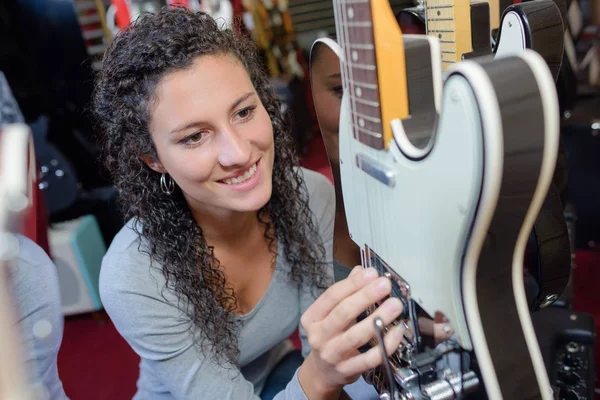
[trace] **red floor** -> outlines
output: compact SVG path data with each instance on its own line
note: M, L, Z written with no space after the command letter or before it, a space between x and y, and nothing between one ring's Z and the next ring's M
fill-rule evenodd
M120 336L106 315L102 313L96 316L86 315L66 319L62 346L59 354L58 367L67 395L73 400L111 400L130 399L135 392L135 385L138 374L138 365L139 359ZM575 289L574 305L576 309L593 313L596 317L596 330L600 329L600 294L597 286L600 281L600 252L578 252L574 285ZM311 150L303 162L304 166L322 173L331 179L328 162L321 139L319 138L313 141ZM600 360L600 346L596 346L597 359Z

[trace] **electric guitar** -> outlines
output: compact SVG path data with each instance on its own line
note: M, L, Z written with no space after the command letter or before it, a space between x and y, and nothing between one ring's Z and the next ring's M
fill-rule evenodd
M341 102L339 144L341 184L350 237L360 247L363 267L372 266L394 281L395 292L407 305L405 318L414 325L414 304L433 317L442 317L451 324L455 335L443 353L471 353L476 358L478 368L463 368L461 363L448 375L436 367L436 360L444 355L441 350L424 351L419 344L417 334L387 361L389 393L394 399L428 396L437 399L444 391L456 399L483 386L489 399L552 399L551 388L529 314L524 292L522 260L527 238L550 184L558 146L558 106L552 76L544 60L535 51L493 60L465 61L450 68L444 86L439 119L427 145L416 147L403 127L410 114L404 40L386 0L334 0L337 36L341 49L341 69L344 92Z
M493 53L500 57L509 54L520 54L527 48L534 50L544 57L556 80L562 63L564 23L566 16L566 0L534 0L511 5L503 9L498 0L471 2L467 0L426 0L418 6L402 11L396 16L403 32L407 31L412 33L434 35L438 37L442 43L442 50L444 59L443 70L447 69L454 63L464 59ZM497 17L502 9L501 20ZM494 47L490 44L493 37Z
M495 45L492 49L486 46L488 28L485 9L487 5L481 3L471 3L468 16L468 3L463 0L429 0L421 2L420 6L400 12L396 17L403 31L407 29L414 33L441 35L439 39L449 42L442 45L447 66L463 58L495 52L496 57L522 54L525 49L533 49L544 58L551 70L556 81L566 66L562 68L564 20L566 21L566 0L536 0L510 5L498 0L488 0L490 11L504 10L500 25L491 24ZM530 245L534 257L529 257L528 269L536 279L540 288L538 297L532 307L534 309L550 303L560 295L566 286L570 275L570 254L568 250L568 234L564 218L557 217L562 206L559 200L556 187L552 185L532 231ZM546 249L552 247L565 251L555 251L551 254L545 255ZM469 43L470 37L465 33L470 22L471 40L479 42ZM454 26L462 26L464 30L455 32ZM434 114L440 110L430 108L429 113ZM477 50L469 53L470 47Z
M15 311L9 295L7 266L11 258L15 256L18 249L18 241L11 233L18 231L23 213L31 205L32 193L32 186L36 181L35 154L33 148L33 141L28 127L23 124L4 125L0 131L0 239L2 243L0 251L0 322L0 351L3 355L0 359L0 399L31 400L40 398L41 393L35 393L26 383L26 372L23 360L23 351L18 340L18 334L14 328L16 324Z

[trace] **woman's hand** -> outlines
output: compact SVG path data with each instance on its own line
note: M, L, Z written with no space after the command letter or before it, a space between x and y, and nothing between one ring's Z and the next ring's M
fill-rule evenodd
M396 319L402 312L402 302L396 298L389 298L374 312L359 323L355 323L358 316L370 306L388 296L392 290L389 278L379 277L377 271L372 268L364 269L357 265L346 279L335 284L326 291L306 310L301 319L301 324L305 328L312 350L300 369L298 377L303 389L309 400L338 399L343 386L353 382L364 372L380 365L383 361L381 351L378 347L373 347L365 353L361 353L357 350L375 336L374 319L379 316L386 326ZM385 345L388 355L392 354L399 346L403 333L403 328L397 327L389 330L384 339Z
M454 332L450 324L446 322L439 322L429 318L425 317L419 317L418 320L419 330L422 335L429 336L432 340L434 346L451 338Z

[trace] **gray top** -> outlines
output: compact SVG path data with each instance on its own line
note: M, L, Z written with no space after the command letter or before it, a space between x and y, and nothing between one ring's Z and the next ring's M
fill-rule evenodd
M228 368L220 367L198 352L194 346L189 330L191 319L177 307L177 299L172 291L164 289L165 281L157 263L150 264L149 256L139 251L140 238L132 229L133 222L129 221L116 236L103 260L100 277L100 292L103 303L117 329L141 358L137 393L134 399L234 399L238 400L257 399L267 377L272 369L292 348L288 339L299 325L300 317L315 299L311 290L301 290L285 276L290 267L283 256L278 256L274 276L265 294L256 306L247 314L235 317L243 322L238 339L240 354L236 364ZM332 259L332 247L335 203L333 186L325 177L315 172L302 169L308 193L309 204L325 246L328 261ZM285 389L275 399L306 399L295 376ZM300 336L304 357L310 350L305 332L301 327Z
M9 276L10 290L17 309L17 325L23 349L23 355L31 389L36 393L35 398L57 400L68 400L59 377L57 367L57 358L62 339L64 319L62 313L62 309L57 269L43 249L31 240L21 235L17 235L19 246L19 254L11 265Z

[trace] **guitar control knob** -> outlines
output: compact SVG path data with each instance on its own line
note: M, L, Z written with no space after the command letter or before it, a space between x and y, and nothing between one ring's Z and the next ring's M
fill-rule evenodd
M568 353L576 353L580 351L580 347L578 343L574 342L570 342L566 345L566 349Z
M577 385L582 381L581 377L577 373L573 371L573 369L567 366L563 366L559 372L558 376L560 380L568 386L572 387Z
M580 400L580 396L573 390L568 388L569 387L561 387L560 391L559 392L559 400Z

